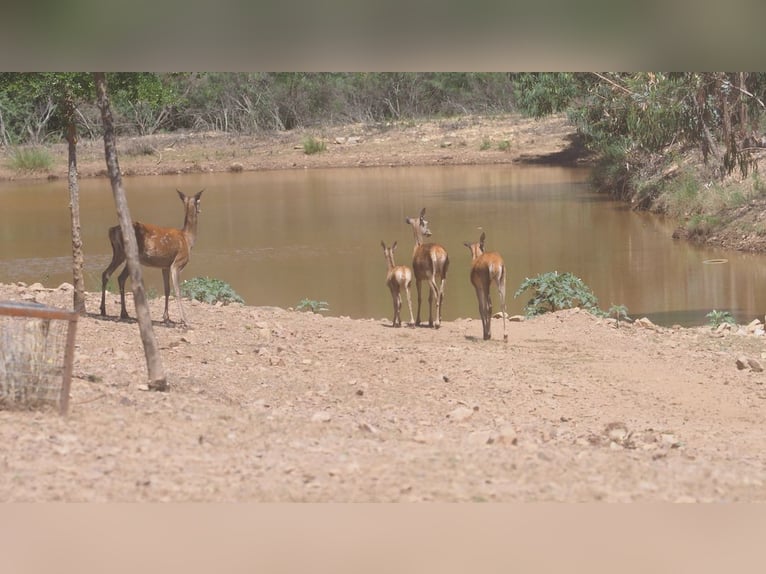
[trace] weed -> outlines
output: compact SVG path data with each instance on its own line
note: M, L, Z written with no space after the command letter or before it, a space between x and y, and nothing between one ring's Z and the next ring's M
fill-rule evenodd
M612 305L607 311L608 316L615 318L617 323L617 329L620 325L620 320L631 320L627 313L628 311L627 307L623 305Z
M220 303L224 304L235 303L244 303L243 299L238 295L228 283L218 279L206 277L195 277L191 279L183 281L180 287L182 295L186 297L210 304Z
M569 272L561 273L553 271L525 279L515 293L514 298L528 290L533 290L533 296L524 308L526 316L534 316L549 312L576 307L581 307L594 313L599 314L597 299L588 286L578 277Z
M492 142L490 138L486 137L484 137L479 147L480 152L481 151L486 151L492 148Z
M708 324L714 329L725 323L728 324L734 325L735 321L733 317L729 311L723 311L713 310L706 315L706 317L708 320Z
M310 311L314 313L324 312L329 310L329 304L324 301L320 301L304 298L296 305L295 309L298 311Z
M53 157L45 148L28 147L26 148L15 148L10 153L10 162L9 166L16 171L23 171L32 172L49 170L53 164Z
M303 143L303 149L305 154L310 155L317 153L322 152L326 150L326 146L325 142L317 139L312 136L308 136Z
M506 152L510 150L511 145L509 140L503 140L499 142L497 146L498 150Z

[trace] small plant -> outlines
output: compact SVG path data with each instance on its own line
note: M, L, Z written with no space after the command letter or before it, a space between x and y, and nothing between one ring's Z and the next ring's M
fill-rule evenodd
M479 147L480 151L486 151L490 149L491 149L492 145L491 139L487 137L484 137Z
M498 150L506 152L510 150L511 145L509 140L503 140L498 143Z
M16 148L10 152L10 167L17 171L25 171L32 172L49 170L53 164L53 158L49 152L43 148L31 147L33 148Z
M628 311L627 307L623 305L612 305L607 311L607 315L616 319L617 325L618 329L620 325L620 320L631 320L627 313Z
M207 277L195 277L191 279L183 281L180 288L182 296L206 303L210 304L221 303L225 304L234 303L244 303L244 301L233 289L229 284L221 280Z
M533 296L524 308L525 314L530 317L554 311L576 307L580 307L597 314L600 312L597 299L588 286L578 277L569 272L561 273L553 271L525 279L513 296L516 297L528 290L533 290Z
M314 313L324 312L329 310L329 305L327 302L323 301L312 300L307 298L303 298L298 304L295 308L298 311L310 311Z
M326 145L324 141L318 140L312 136L308 136L303 143L303 149L305 154L310 155L317 153L322 152L326 150Z
M708 324L714 329L718 327L723 324L730 324L734 326L735 322L734 318L729 311L713 310L706 315L706 317L708 320Z

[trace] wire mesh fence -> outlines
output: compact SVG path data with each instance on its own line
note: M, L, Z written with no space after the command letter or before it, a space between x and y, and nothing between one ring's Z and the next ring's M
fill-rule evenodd
M67 414L73 360L77 313L28 302L0 302L0 409L35 410L52 406L58 407L61 414Z

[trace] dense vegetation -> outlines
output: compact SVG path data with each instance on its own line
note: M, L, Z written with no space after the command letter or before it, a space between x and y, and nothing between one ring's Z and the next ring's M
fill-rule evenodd
M123 134L151 134L159 131L210 130L244 133L353 122L373 123L429 117L518 112L537 117L565 111L600 161L594 173L598 185L642 208L660 209L689 222L690 231L703 233L715 223L715 213L763 194L766 188L754 169L766 146L766 73L737 72L629 73L587 73L369 72L311 73L293 72L215 73L115 73L107 74L117 131ZM40 144L61 139L67 126L75 123L80 136L98 137L100 122L90 73L0 73L0 144L12 150L20 144ZM724 179L733 174L750 178L748 186L727 187ZM19 156L19 167L44 158Z

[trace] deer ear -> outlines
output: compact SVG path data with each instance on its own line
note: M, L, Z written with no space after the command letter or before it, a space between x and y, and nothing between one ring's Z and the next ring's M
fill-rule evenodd
M204 188L201 190L196 194L195 195L195 199L199 200L202 194L205 190Z
M181 199L181 200L185 200L186 197L185 194L178 189L176 189L176 190L178 194Z
M421 209L420 216L419 216L421 219L424 218L426 210L425 207Z
M480 243L482 246L482 248L486 237L485 232L482 232L481 236L480 237Z
M393 251L395 250L397 245L397 241L393 241L395 242L392 245L391 250Z
M381 240L380 244L384 251L386 248L385 244L383 240Z

